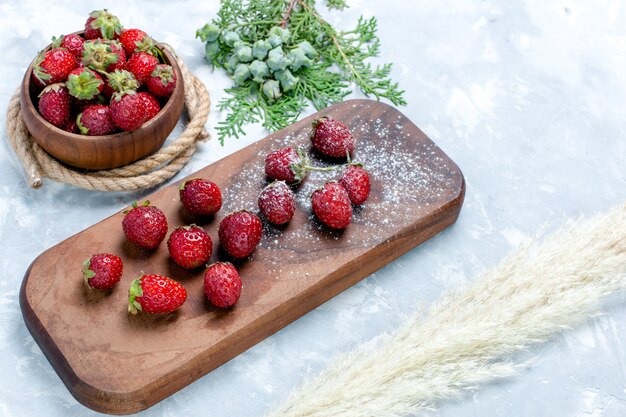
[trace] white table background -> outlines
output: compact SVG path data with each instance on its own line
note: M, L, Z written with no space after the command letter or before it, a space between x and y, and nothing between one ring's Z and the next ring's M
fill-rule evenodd
M478 273L498 263L503 256L545 223L557 226L570 216L588 215L626 201L626 6L621 1L457 1L352 0L348 11L323 13L337 28L351 28L359 15L378 16L383 55L380 62L394 62L393 77L401 82L409 105L400 109L458 163L467 179L467 198L457 224L183 390L138 415L145 416L260 416L306 377L315 375L333 356L386 331L390 331L415 310L436 301L443 291L470 282ZM39 190L29 190L13 153L9 149L3 127L0 149L0 328L0 416L80 416L97 414L74 401L24 326L18 302L19 287L28 265L40 252L125 207L146 193L110 194L86 191L49 181ZM488 385L459 400L442 404L431 416L626 416L626 295L620 293L605 304L603 315L519 357L530 362L517 376ZM81 29L88 12L105 6L98 1L0 1L0 122L4 128L7 103L30 61L52 36ZM214 104L231 81L220 71L213 73L203 60L203 45L194 38L195 30L216 14L218 1L185 1L154 4L144 1L107 2L107 6L128 27L141 27L157 39L171 44L192 70L207 84ZM267 135L259 127L247 128L248 136L219 145L217 140L203 144L176 180ZM225 116L214 109L207 125L210 131Z

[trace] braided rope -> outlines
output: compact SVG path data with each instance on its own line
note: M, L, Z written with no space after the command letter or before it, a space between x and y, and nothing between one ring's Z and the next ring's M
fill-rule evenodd
M182 73L185 86L185 104L189 119L183 133L171 143L150 156L123 167L93 172L81 172L67 167L52 157L35 142L26 127L21 115L19 96L19 88L11 98L7 113L7 131L10 144L21 161L29 184L34 189L42 186L42 177L47 177L54 180L74 185L89 190L112 191L132 191L151 188L169 179L179 172L195 152L197 141L204 141L210 138L204 127L210 111L210 97L205 85L179 60L178 62Z

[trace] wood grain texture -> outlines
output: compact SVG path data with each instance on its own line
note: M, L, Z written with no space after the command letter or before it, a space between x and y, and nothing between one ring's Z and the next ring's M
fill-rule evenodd
M34 261L27 272L20 293L20 301L26 325L69 390L81 403L98 411L115 414L132 413L149 407L237 355L426 240L455 221L462 206L465 190L464 178L458 167L408 119L392 107L371 100L351 100L330 107L319 113L345 121L357 139L355 160L365 161L372 177L372 192L368 201L355 210L352 224L343 232L327 230L310 213L309 194L335 174L312 172L296 190L297 207L295 216L286 227L278 228L265 224L263 240L249 259L235 262L244 282L241 299L233 309L221 310L210 306L203 296L202 270L188 271L181 269L169 259L165 242L153 251L142 250L125 241L121 228L122 213L118 213L47 250ZM256 197L267 181L263 174L264 156L273 149L288 145L301 145L308 149L313 115L200 170L187 178L204 177L217 183L223 191L224 207L213 219L192 218L180 207L177 182L146 197L165 212L171 228L194 222L207 230L216 244L219 221L229 212L245 208L256 211ZM127 290L131 280L142 272L166 274L180 281L188 289L188 301L177 313L165 317L129 316L126 311ZM110 292L87 290L81 281L81 261L100 251L119 254L124 262L124 275L120 284ZM314 165L335 164L312 153ZM227 259L221 250L216 250L210 261Z
M99 136L88 136L70 133L56 127L45 120L39 113L35 105L37 92L32 81L32 72L35 60L30 64L23 79L20 91L20 101L21 113L25 123L34 140L49 154L63 162L74 167L90 170L110 169L130 164L155 152L161 147L175 126L181 115L185 100L184 85L181 71L175 59L167 49L163 49L165 60L172 65L178 81L174 91L158 114L135 131ZM82 35L82 31L76 33Z

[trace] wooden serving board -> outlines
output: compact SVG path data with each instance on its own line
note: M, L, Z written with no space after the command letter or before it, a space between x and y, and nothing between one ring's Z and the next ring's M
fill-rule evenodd
M190 218L180 206L177 183L161 189L146 198L165 212L171 228L194 222L204 227L212 237L216 248L218 222L229 212L246 208L256 212L256 196L267 182L263 171L265 155L273 149L288 145L308 148L312 120L321 113L344 121L355 135L357 142L354 160L364 161L372 177L372 192L368 201L355 210L352 224L343 232L328 230L311 216L310 193L334 175L329 173L311 173L296 190L297 208L295 216L287 226L279 228L265 224L263 239L250 258L236 263L244 283L241 299L233 309L221 310L210 306L203 296L203 270L188 271L181 269L169 259L165 241L154 251L141 250L126 241L121 228L122 212L118 213L50 248L33 261L21 286L20 303L26 325L69 390L78 401L95 410L113 414L127 414L147 408L201 377L431 237L455 221L462 206L465 190L464 178L458 167L406 117L390 106L370 100L351 100L330 107L204 168L188 177L204 177L217 183L222 189L225 204L213 219ZM168 316L128 315L126 308L128 285L142 272L166 275L180 281L188 290L188 300L178 312ZM108 293L90 290L83 285L80 262L97 252L111 252L123 258L124 274L119 285ZM313 153L312 163L322 166L332 163ZM215 250L210 262L227 259L221 250Z

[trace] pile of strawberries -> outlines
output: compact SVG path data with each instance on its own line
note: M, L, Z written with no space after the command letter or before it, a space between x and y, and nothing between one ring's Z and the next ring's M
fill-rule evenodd
M164 104L171 95L176 85L177 77L171 66L165 63L162 53L153 39L140 29L123 29L118 18L106 10L98 10L91 13L86 22L83 36L72 34L53 38L51 49L40 53L35 61L32 74L32 82L38 89L38 111L46 121L65 131L92 136L106 135L122 131L134 131L158 114Z
M363 204L370 194L370 177L361 164L351 162L350 157L355 145L354 137L342 122L322 116L314 122L311 138L314 148L320 153L332 158L345 158L348 162L338 166L341 170L338 180L327 182L311 195L313 213L324 224L333 229L345 229L351 222L353 205ZM296 203L292 187L302 182L310 170L336 170L332 167L312 167L302 149L282 148L271 152L265 159L265 174L274 180L261 191L258 197L259 210L268 222L279 225L289 222L294 215ZM144 274L132 282L129 291L129 312L143 311L149 313L171 313L184 304L187 297L186 289L175 280L160 275ZM228 214L219 224L218 235L220 243L226 253L234 259L243 259L252 254L262 237L262 221L256 214L243 210ZM125 214L121 224L126 238L134 244L147 249L156 249L166 237L168 230L167 218L161 210L147 201L140 205L135 203ZM207 264L213 252L213 240L202 227L192 224L174 229L167 240L169 255L176 264L187 269L196 269ZM243 282L237 270L231 262L217 262L207 266L204 275L204 295L215 307L225 308L233 306L240 297ZM222 208L222 194L220 188L213 182L199 177L182 183L179 189L180 201L187 212L196 216L212 216ZM120 257L109 254L96 254L83 263L83 277L88 286L99 289L110 289L121 279L123 267Z
M355 147L355 138L343 122L326 117L320 117L314 121L311 139L314 148L321 154L334 160L346 158L347 164L340 166L343 168L337 180L328 182L314 192L311 197L312 209L318 220L332 229L345 229L351 222L354 205L362 205L367 199L370 192L370 180L368 172L363 168L363 164L349 161ZM307 157L302 150L288 147L272 151L265 159L265 174L276 181L268 185L261 193L259 199L259 208L268 220L275 224L283 224L290 220L295 210L295 199L292 189L286 184L296 185L304 180L308 171L320 170L325 171L334 170L334 167L322 168L310 166Z

